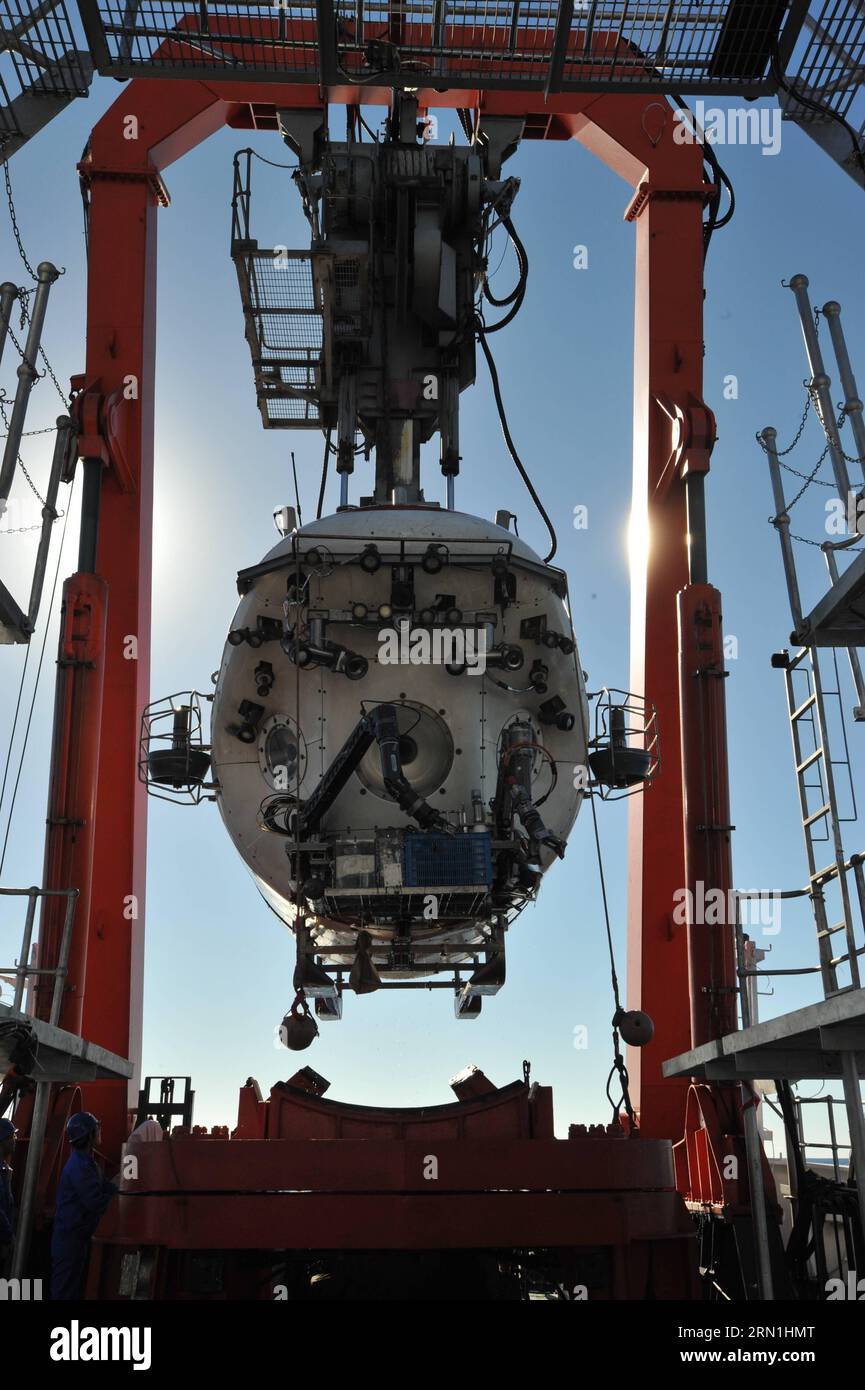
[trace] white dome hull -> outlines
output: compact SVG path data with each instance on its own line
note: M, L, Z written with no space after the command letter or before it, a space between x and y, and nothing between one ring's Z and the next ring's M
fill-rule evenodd
M512 916L519 901L507 903L492 879L454 883L450 854L479 867L488 844L495 876L497 833L489 811L496 794L503 729L514 723L533 732L531 796L550 832L564 842L575 820L582 794L575 784L575 768L586 763L586 703L578 652L550 648L523 635L525 621L544 616L548 629L572 639L561 572L547 568L525 543L491 522L429 507L369 507L327 517L282 540L248 576L231 631L255 630L260 619L282 622L286 611L300 636L308 635L317 614L327 614L326 637L368 661L367 673L357 681L324 666L301 670L274 639L257 646L227 642L218 675L212 713L212 763L218 805L230 837L272 909L290 928L296 923L298 890L289 855L296 841L262 827L262 804L282 794L306 804L364 713L385 703L397 710L406 779L451 828L453 840L438 847L424 837L382 784L378 749L375 742L316 827L310 874L327 892L300 904L315 946L334 965L351 966L360 927L370 933L372 958L405 979L433 973L472 958L472 947L488 939L491 921ZM525 660L516 672L489 667L454 675L435 659L434 628L421 629L415 617L450 596L467 624L481 613L494 620L494 642L521 647ZM413 575L412 630L430 639L402 645L396 663L387 621L350 619L352 609L363 603L371 616L391 601L394 564ZM407 865L431 847L449 860L447 882L406 883ZM498 555L517 582L513 602L497 605L492 563ZM541 720L540 707L555 694L576 719L571 730ZM433 575L416 563L432 542L447 547L447 564ZM394 915L402 919L413 947L403 962L394 951ZM250 743L238 737L244 701L259 709ZM377 546L382 565L369 574L356 561L368 544ZM548 668L546 694L530 688L529 671L539 661ZM284 610L287 586L301 576L303 603ZM535 846L538 869L545 872L556 856L551 847ZM264 695L255 671L264 662L272 667L273 683ZM305 561L315 546L321 562L311 570ZM431 897L438 916L428 916Z

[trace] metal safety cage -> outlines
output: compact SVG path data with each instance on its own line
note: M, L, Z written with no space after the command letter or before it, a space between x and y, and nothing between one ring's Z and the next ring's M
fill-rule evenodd
M587 699L595 701L592 736L587 740L589 766L592 773L591 791L605 801L618 800L641 790L651 784L660 769L660 744L655 706L634 693L612 688L605 688L599 692L589 694Z
M213 790L213 784L206 780L210 767L210 746L204 741L201 702L212 700L212 696L192 690L173 694L148 705L142 713L139 745L138 776L150 795L160 799L187 804L197 804Z
M116 77L189 75L205 71L243 80L279 78L331 85L347 82L413 87L426 78L434 87L535 89L543 92L624 89L658 93L671 90L758 95L772 92L771 59L779 40L789 53L808 7L783 0L705 0L698 6L687 0L591 0L591 4L565 0L407 0L397 8L381 0L325 0L321 3L210 3L206 0L80 0L80 8L98 70Z

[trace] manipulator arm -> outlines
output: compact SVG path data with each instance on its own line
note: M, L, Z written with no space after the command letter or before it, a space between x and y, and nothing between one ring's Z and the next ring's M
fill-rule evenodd
M425 799L416 793L403 772L399 745L400 737L396 708L389 704L381 704L362 716L320 781L312 795L298 813L298 827L301 837L309 834L317 828L322 818L334 803L374 742L378 744L385 789L405 813L413 819L424 829L436 829L448 834L451 830L449 824Z

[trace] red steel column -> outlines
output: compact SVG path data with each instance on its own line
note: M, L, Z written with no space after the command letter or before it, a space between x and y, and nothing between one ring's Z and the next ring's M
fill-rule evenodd
M149 79L131 83L96 126L82 168L90 193L86 363L81 454L103 459L96 571L109 592L101 716L91 707L90 718L96 720L98 757L87 780L95 801L91 879L82 863L73 884L81 890L74 955L87 966L80 1030L84 1036L137 1064L129 1089L114 1083L93 1083L85 1088L85 1104L103 1120L103 1149L116 1159L127 1132L127 1108L136 1100L142 1041L143 941L146 857L146 791L137 776L140 717L149 697L156 282L156 219L159 202L166 200L157 172L219 129L252 94L229 84L230 97L201 82L162 82ZM255 86L254 95L265 102L277 93L286 104L314 104L317 90Z
M655 1037L646 1048L628 1050L633 1099L646 1135L679 1140L684 1128L686 1083L662 1078L661 1063L691 1047L687 933L673 922L677 891L686 886L680 724L677 594L689 583L685 486L679 478L661 485L672 451L671 426L656 398L679 402L702 398L703 350L703 251L702 216L705 194L700 146L675 141L673 111L650 97L599 97L568 122L573 135L636 189L625 216L636 225L636 244L631 599L631 690L657 705L662 765L653 786L629 800L628 1006L649 1012L655 1023Z
M142 975L142 936L145 891L146 791L136 778L140 714L149 697L156 217L157 201L153 179L144 172L121 179L98 170L95 151L91 180L86 383L106 401L113 396L127 420L123 441L123 471L106 466L102 478L96 570L107 586L109 596L90 911L86 923L87 986L81 1030L86 1038L138 1063L141 1051ZM86 1088L85 1105L101 1115L105 1152L116 1154L127 1133L126 1112L138 1083L135 1077L127 1099L126 1088L105 1083Z
M679 596L679 635L681 659L682 745L685 798L684 810L686 881L689 891L687 929L690 985L692 1047L737 1029L736 984L733 935L729 911L732 869L721 595L712 585L700 583L688 586Z
M59 1026L73 1033L81 1033L87 959L87 934L82 925L88 921L94 847L97 773L102 710L107 593L105 582L93 574L76 573L65 581L62 599L43 882L50 889L80 888L75 910ZM39 967L56 970L60 960L63 930L67 914L67 898L44 898L39 931ZM39 975L34 990L35 1016L47 1020L50 1016L56 978Z
M651 171L644 201L638 193L631 210L637 235L634 385L633 535L647 534L648 547L644 562L635 544L631 570L631 688L657 705L661 744L661 768L656 781L645 793L632 796L629 807L629 933L628 984L630 1005L648 1011L655 1023L655 1038L646 1048L629 1053L629 1067L636 1086L642 1128L647 1135L679 1140L683 1133L687 1082L663 1079L660 1064L691 1047L690 1004L686 931L674 922L675 894L688 883L683 842L684 806L680 744L679 668L676 595L688 582L687 521L684 483L677 480L663 494L658 487L671 450L670 423L655 401L659 395L676 401L703 394L703 191L669 195L663 175L657 185ZM677 147L682 165L701 166L701 152L693 147Z

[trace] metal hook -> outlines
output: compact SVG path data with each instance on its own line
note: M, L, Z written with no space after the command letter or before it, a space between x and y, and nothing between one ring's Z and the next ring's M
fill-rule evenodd
M669 109L666 103L659 101L652 101L644 109L641 116L641 128L654 149L659 144L667 125ZM659 109L663 115L656 135L647 126L647 114L654 109Z

